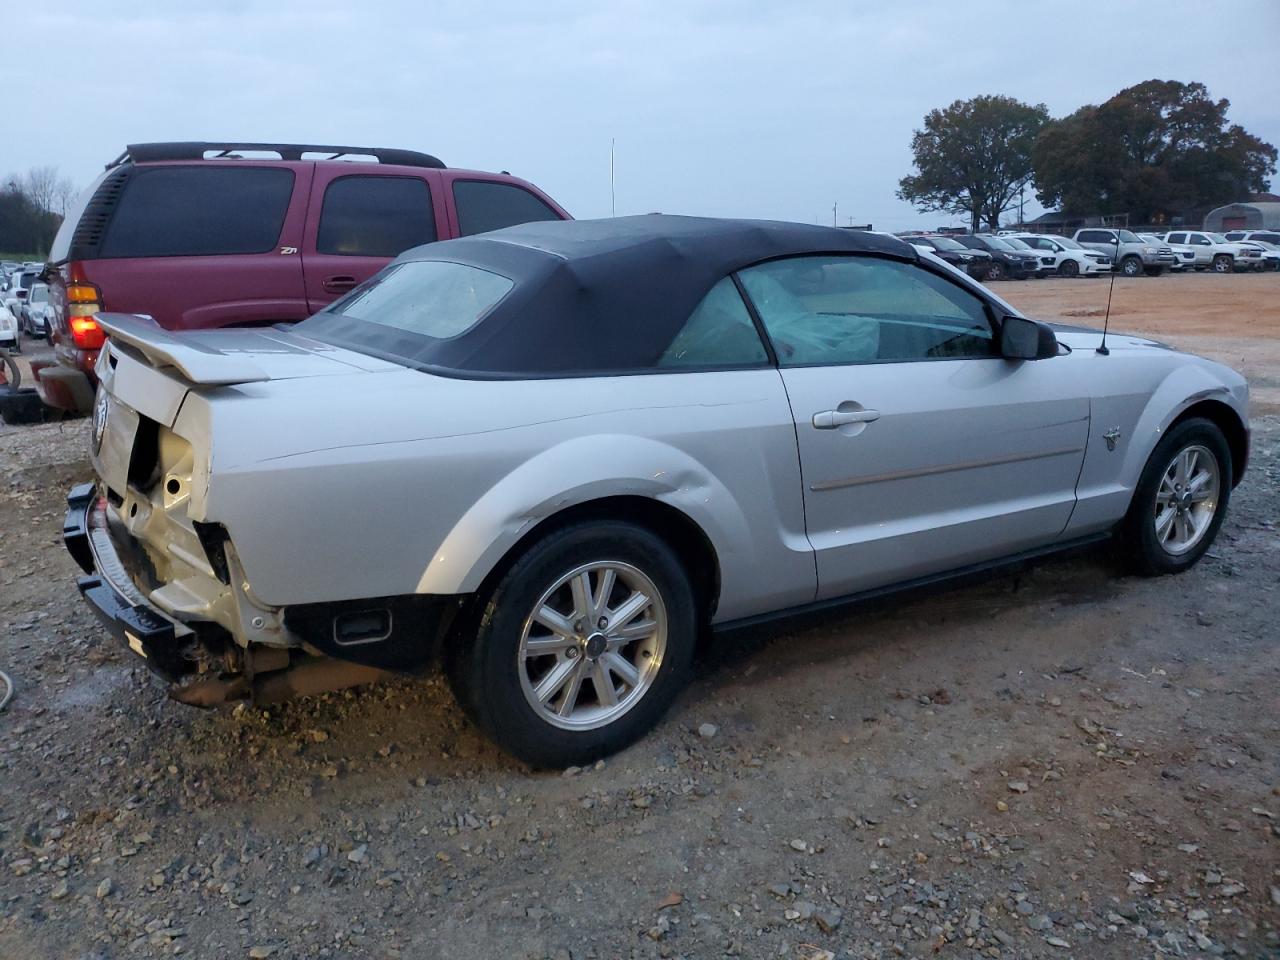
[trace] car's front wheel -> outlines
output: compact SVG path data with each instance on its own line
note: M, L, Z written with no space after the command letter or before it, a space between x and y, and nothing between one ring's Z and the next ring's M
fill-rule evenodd
M663 540L642 527L620 522L590 522L565 528L536 543L508 569L486 600L475 639L446 660L450 680L460 704L481 730L516 757L536 767L579 766L625 747L656 724L685 683L692 660L698 626L693 590L678 557Z
M1073 278L1078 276L1080 269L1079 264L1074 260L1066 259L1058 267L1058 272L1060 276L1068 278Z
M1223 521L1233 482L1229 448L1221 429L1209 420L1198 418L1182 422L1168 432L1152 453L1142 473L1121 532L1122 551L1135 571L1148 575L1178 573L1194 565L1210 547Z

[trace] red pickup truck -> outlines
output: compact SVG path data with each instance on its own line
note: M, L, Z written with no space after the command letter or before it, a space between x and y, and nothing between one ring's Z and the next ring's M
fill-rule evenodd
M181 142L130 145L77 200L56 236L45 272L52 306L49 330L56 361L32 366L37 388L46 405L84 413L93 407L94 365L104 337L93 316L100 310L148 315L165 328L179 330L238 325L263 325L302 320L369 277L402 251L431 241L475 234L523 222L570 218L563 208L532 184L508 175L448 168L434 156L407 150L289 144Z

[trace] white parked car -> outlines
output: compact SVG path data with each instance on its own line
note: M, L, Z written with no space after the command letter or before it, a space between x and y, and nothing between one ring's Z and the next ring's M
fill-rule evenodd
M1184 572L1212 545L1248 457L1247 381L1228 367L1135 336L1112 333L1102 354L1099 331L1034 322L959 271L895 238L800 224L647 216L530 224L414 248L329 307L293 327L173 332L137 316L106 313L89 450L96 479L70 492L63 539L86 574L77 587L114 637L178 686L170 693L187 704L278 698L442 663L463 710L497 742L532 765L565 767L618 750L655 725L687 680L700 635L868 598L1112 537L1133 569L1151 575Z
M1188 245L1195 253L1194 265L1198 269L1208 269L1220 273L1228 273L1236 270L1261 269L1263 265L1261 250L1229 241L1223 234L1204 231L1175 230L1164 234L1164 241L1169 244Z
M1262 269L1269 270L1280 270L1280 246L1259 240L1242 240L1237 242L1243 246L1258 248L1261 252L1262 260Z
M48 337L52 307L49 298L49 289L45 283L34 283L20 309L20 325L23 331L33 337Z
M1234 242L1245 240L1261 242L1280 247L1280 230L1272 229L1262 229L1260 230L1239 230L1227 231L1223 234L1227 240Z
M1138 236L1152 243L1163 243L1173 251L1175 259L1170 270L1177 270L1184 274L1197 269L1196 260L1196 248L1186 243L1169 243L1157 233L1139 233Z
M1033 249L1053 256L1052 271L1061 277L1096 276L1111 272L1111 257L1095 250L1087 249L1072 239L1057 235L1022 233L1014 233L1004 239L1015 238Z
M18 320L6 306L0 304L0 348L6 348L21 353L21 338Z
M15 317L20 317L21 307L28 295L31 287L36 283L40 270L24 268L11 274L0 292L0 299L3 303Z

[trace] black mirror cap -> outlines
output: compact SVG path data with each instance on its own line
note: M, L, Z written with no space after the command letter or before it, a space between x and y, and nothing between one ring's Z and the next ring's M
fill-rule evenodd
M1001 355L1007 359L1024 360L1036 360L1052 358L1058 355L1058 344L1052 329L1046 324L1013 315L1008 315L1002 318L1000 340Z

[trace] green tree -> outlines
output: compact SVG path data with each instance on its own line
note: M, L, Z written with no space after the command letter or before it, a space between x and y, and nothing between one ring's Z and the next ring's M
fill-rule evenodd
M1044 103L1033 106L1005 96L983 96L956 101L944 109L935 109L925 117L923 129L915 131L911 144L916 172L900 179L898 196L925 211L941 211L969 217L972 230L977 231L983 222L996 229L1001 214L1012 206L1032 175L1031 147L1050 118Z
M1045 127L1036 140L1032 153L1038 196L1044 205L1085 213L1128 213L1133 223L1159 222L1174 215L1192 215L1265 189L1276 168L1276 148L1226 120L1229 100L1212 101L1204 84L1151 80L1121 91L1099 106L1089 105Z

